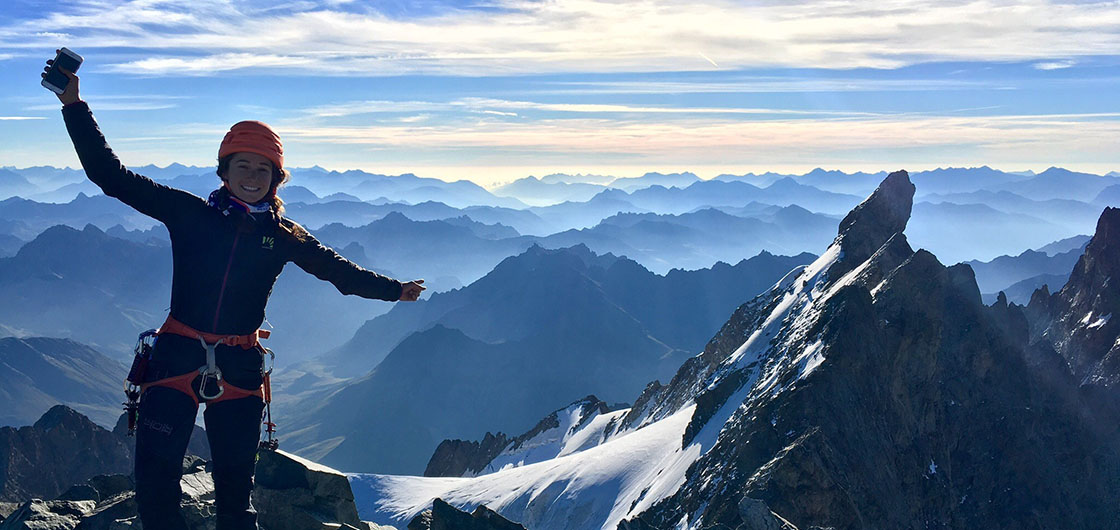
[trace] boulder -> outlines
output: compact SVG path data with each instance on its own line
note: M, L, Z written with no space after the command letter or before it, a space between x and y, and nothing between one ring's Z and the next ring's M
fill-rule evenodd
M256 469L256 485L253 495L253 503L258 512L258 519L262 527L272 530L307 530L350 527L363 529L370 528L359 519L352 491L347 477L340 472L282 451L260 451Z
M100 500L105 500L123 493L134 490L134 482L131 475L115 474L109 475L98 475L92 478L88 481L88 485L92 486L98 492Z
M0 523L0 530L73 530L84 515L94 509L95 505L94 501L44 501L40 499L33 499L24 503Z
M0 502L0 522L2 522L10 515L18 509L21 503Z

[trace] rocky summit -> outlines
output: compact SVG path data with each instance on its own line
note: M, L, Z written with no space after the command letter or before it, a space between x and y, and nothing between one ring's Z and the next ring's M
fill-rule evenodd
M1104 398L1110 394L1112 406L1120 402L1116 395L1120 388L1120 318L1115 323L1111 320L1114 313L1120 313L1120 208L1105 208L1099 219L1095 233L1073 270L1067 282L1058 292L1051 294L1046 290L1037 290L1027 308L1034 339L1052 348L1061 357L1068 373L1084 391L1098 393ZM1110 281L1113 276L1118 278L1117 282Z
M1027 362L1038 355L1020 306L983 306L971 269L964 265L946 267L925 250L912 251L903 235L914 188L904 172L894 173L843 221L836 243L814 264L794 272L769 292L740 307L702 354L685 364L669 386L649 388L627 420L648 423L694 402L696 407L682 443L701 445L703 453L688 469L684 483L673 494L619 525L628 529L711 528L1120 528L1120 439L1115 424L1103 426L1084 414L1085 403L1042 364ZM1081 376L1107 382L1108 356L1115 337L1097 341L1092 333L1108 324L1110 310L1119 299L1108 288L1108 247L1112 212L1106 210L1096 237L1064 290L1046 300L1046 311L1036 311L1035 325Z
M392 529L361 521L358 517L351 490L345 475L289 454L277 451L261 451L258 459L253 500L262 530L367 530ZM106 530L143 529L137 516L135 496L131 479L124 475L95 476L86 483L77 485L55 500L32 499L18 505L0 521L0 530ZM191 530L212 530L215 524L214 485L207 462L197 457L189 456L184 459L181 511Z

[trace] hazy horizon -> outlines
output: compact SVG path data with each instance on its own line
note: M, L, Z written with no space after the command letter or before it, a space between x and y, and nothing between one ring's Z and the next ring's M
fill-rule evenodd
M0 165L77 165L53 95L39 86L39 71L59 45L82 54L81 91L125 165L211 164L228 125L245 118L267 121L283 135L287 164L472 181L485 185L553 172L633 175L688 170L703 175L773 171L802 173L814 167L868 171L990 165L1013 171L1058 167L1103 174L1120 168L1120 36L1114 29L1120 13L1118 4L1074 2L940 3L904 0L886 7L815 1L745 5L725 1L619 3L598 1L529 3L506 0L482 4L452 0L371 6L347 0L321 0L280 5L259 0L184 3L159 0L87 1L57 5L48 12L31 0L13 0L0 7L0 128Z

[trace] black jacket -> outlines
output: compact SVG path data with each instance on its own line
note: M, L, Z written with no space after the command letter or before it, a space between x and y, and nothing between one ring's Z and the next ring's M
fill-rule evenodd
M108 195L165 224L170 234L174 266L170 312L174 318L198 330L220 334L243 335L257 330L264 321L266 303L276 279L288 261L319 278L331 282L341 293L391 301L399 300L402 289L400 282L361 268L324 246L299 225L274 213L252 214L232 208L213 207L196 195L156 183L123 167L106 142L87 104L80 102L63 107L65 123L87 176Z

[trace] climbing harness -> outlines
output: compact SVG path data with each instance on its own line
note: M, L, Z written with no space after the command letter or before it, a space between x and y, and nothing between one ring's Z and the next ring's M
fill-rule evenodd
M124 390L127 401L123 403L127 421L127 435L131 436L135 434L139 411L139 400L148 365L151 358L153 345L157 337L157 330L150 329L140 334L134 351L134 358L129 373L124 382Z
M125 382L125 392L128 399L124 404L129 426L128 435L134 434L139 412L139 403L142 392L149 387L161 386L177 390L188 396L197 404L204 402L209 404L252 396L260 397L266 406L262 420L267 438L259 443L261 448L271 450L278 449L278 441L275 437L276 426L271 417L271 376L276 355L271 350L260 345L259 339L267 339L271 334L270 330L260 329L248 335L220 335L198 331L170 316L158 330L148 330L140 334L137 345L133 365ZM145 381L147 367L152 355L152 349L158 336L168 333L197 339L206 352L206 363L195 371L150 382ZM269 356L267 370L262 358L262 386L253 390L243 389L224 381L222 373L216 362L216 349L219 344L238 346L247 350L259 347ZM197 378L199 382L196 390L193 383Z

